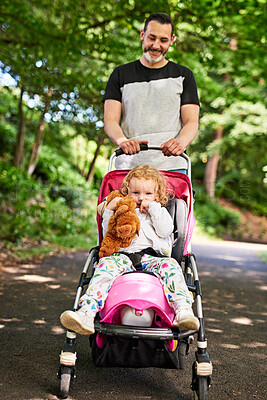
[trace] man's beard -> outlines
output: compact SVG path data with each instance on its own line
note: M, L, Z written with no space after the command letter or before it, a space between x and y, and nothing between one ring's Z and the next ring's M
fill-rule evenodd
M160 55L156 58L152 58L149 53L149 50L151 50L154 48L152 47L148 48L144 48L143 51L144 55L148 62L153 63L153 64L156 63L160 62L164 57L167 52L167 50L164 54L163 51L159 51L160 53Z

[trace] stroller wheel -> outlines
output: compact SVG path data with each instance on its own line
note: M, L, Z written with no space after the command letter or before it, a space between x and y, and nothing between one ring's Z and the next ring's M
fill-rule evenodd
M70 367L66 367L65 366L61 367L60 386L60 390L59 397L63 399L66 399L68 396L69 392L70 384L72 374L72 370Z
M198 377L196 380L194 390L194 400L208 400L208 377Z
M179 369L184 369L185 367L186 361L186 357L188 353L189 346L187 342L182 340L179 343L178 353L179 361Z

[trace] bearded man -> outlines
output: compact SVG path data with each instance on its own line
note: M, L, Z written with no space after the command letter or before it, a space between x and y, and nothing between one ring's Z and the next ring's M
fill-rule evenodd
M146 20L144 27L140 33L143 53L141 59L117 67L112 73L107 84L103 100L104 104L104 129L108 137L127 154L116 158L116 169L131 169L138 165L150 164L161 170L179 170L184 172L185 162L181 157L177 158L195 138L198 132L199 110L199 103L196 83L192 72L187 68L166 59L167 53L175 38L173 23L169 15L162 13L151 14ZM143 152L139 153L141 144L160 146L162 152L156 151Z

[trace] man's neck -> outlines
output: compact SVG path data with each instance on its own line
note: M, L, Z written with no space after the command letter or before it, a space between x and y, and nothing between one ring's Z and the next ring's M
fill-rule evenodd
M146 67L153 69L158 69L164 67L168 62L169 61L164 58L160 61L156 63L149 62L144 55L143 55L140 60L141 64L145 66Z

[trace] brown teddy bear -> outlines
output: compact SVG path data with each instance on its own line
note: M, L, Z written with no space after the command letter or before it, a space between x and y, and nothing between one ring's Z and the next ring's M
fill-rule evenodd
M119 252L120 247L128 247L135 236L139 233L140 227L140 221L135 211L136 205L135 201L129 196L124 196L117 190L111 192L108 196L106 201L106 205L112 200L117 197L121 197L116 206L114 214L110 217L108 225L108 230L105 235L102 242L99 253L100 258L109 256L115 252Z

